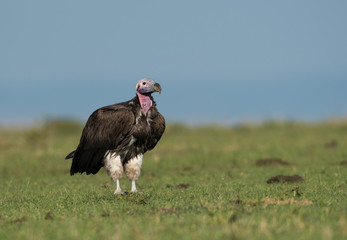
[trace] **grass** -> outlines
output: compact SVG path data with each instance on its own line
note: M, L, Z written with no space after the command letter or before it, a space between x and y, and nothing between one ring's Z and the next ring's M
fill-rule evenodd
M169 125L157 148L145 155L141 176L137 186L143 195L131 194L120 196L112 195L116 187L102 169L97 175L81 175L69 176L70 160L63 159L78 143L82 127L79 123L58 121L50 121L43 125L20 130L0 128L0 239L187 239L346 239L347 232L347 122L330 122L315 124L289 123L266 123L258 126L242 125L231 127L203 126L191 128L181 125ZM304 181L267 184L266 180L278 175L301 176ZM130 191L130 184L124 177L120 183L123 190Z

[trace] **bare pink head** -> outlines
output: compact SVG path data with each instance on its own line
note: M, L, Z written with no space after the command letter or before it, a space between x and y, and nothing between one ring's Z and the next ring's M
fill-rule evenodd
M140 80L139 80L136 86L136 91L141 94L150 94L154 92L158 92L161 93L161 86L153 80L148 78L144 78Z
M148 78L144 78L140 80L139 80L136 86L136 89L137 93L141 106L141 112L146 115L149 110L152 106L153 103L151 95L153 92L157 92L161 93L161 89L160 85L153 80Z

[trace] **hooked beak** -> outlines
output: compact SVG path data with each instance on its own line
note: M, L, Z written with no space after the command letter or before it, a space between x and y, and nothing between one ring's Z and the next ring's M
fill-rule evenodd
M161 87L160 84L156 83L155 83L153 88L154 90L155 91L159 93L160 95L161 91Z

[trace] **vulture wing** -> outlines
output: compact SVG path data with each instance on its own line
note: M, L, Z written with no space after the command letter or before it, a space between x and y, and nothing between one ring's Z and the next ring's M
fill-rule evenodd
M154 108L152 114L152 120L150 124L151 126L151 137L148 141L147 145L147 149L150 150L154 148L160 139L165 129L165 120L163 116L158 112L156 108Z
M124 104L118 104L112 105L98 109L90 116L83 130L79 145L76 150L69 154L66 158L74 158L71 166L70 173L72 175L77 172L89 174L96 174L103 165L103 159L107 151L110 150L124 149L130 141L132 135L133 127L135 123L135 116L131 109Z

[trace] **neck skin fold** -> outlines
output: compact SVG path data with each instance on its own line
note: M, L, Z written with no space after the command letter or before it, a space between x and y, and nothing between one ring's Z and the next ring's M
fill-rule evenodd
M145 95L138 92L137 94L141 105L141 111L145 116L151 107L152 105L152 100L151 95Z

